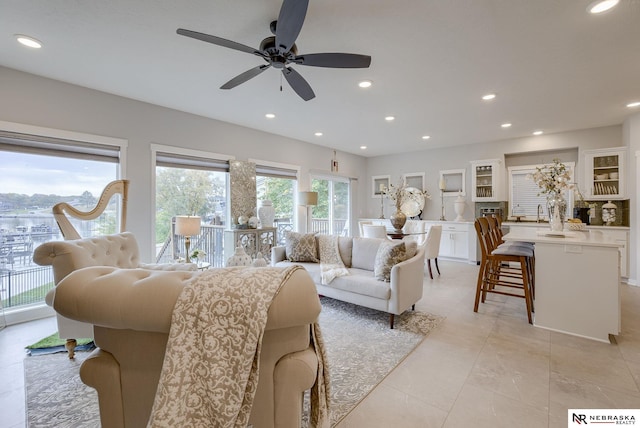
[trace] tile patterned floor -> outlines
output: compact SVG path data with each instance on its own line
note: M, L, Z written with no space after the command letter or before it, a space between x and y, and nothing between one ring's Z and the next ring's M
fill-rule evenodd
M504 296L490 296L477 313L472 312L477 266L440 260L442 276L424 280L424 297L417 305L417 309L446 316L446 320L341 422L337 428L388 427L498 428L502 427L563 428L567 426L567 408L640 408L640 287L622 286L623 330L614 344L609 345L536 328L527 323L523 300ZM25 345L55 331L55 319L49 318L6 328L0 332L0 410L2 415L2 427L25 427L23 363Z

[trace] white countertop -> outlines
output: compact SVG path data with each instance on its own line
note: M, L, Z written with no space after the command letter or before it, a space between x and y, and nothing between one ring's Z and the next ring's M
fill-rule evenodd
M548 223L539 223L532 221L515 222L513 221L505 221L501 223L505 226L513 226L539 228L549 228ZM587 230L604 230L608 229L613 230L623 230L627 231L631 228L627 226L615 226L593 225L586 225Z
M503 238L506 241L524 241L538 243L546 243L566 245L578 245L608 247L621 247L623 245L600 231L595 230L589 231L573 231L553 232L547 227L540 228L527 228L505 234Z

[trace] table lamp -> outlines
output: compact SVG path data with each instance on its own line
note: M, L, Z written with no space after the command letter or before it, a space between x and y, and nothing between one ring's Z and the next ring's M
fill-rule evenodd
M185 236L186 262L190 262L189 252L190 248L190 240L191 236L199 235L201 227L201 218L198 216L176 216L175 227L175 235Z
M310 191L302 191L298 193L298 203L299 205L307 207L307 232L309 229L310 218L309 211L309 207L317 205L318 201L318 192Z

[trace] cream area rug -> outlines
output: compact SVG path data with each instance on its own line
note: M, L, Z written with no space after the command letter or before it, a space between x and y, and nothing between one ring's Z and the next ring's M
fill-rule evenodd
M389 328L389 314L322 297L321 301L323 308L320 318L320 324L325 342L331 381L331 425L336 425L423 340L442 321L441 317L417 311L408 311L396 317L394 330ZM27 418L30 428L59 428L100 427L96 391L80 382L78 373L79 365L90 353L78 352L75 361L69 360L65 353L28 357L24 360L27 409ZM307 422L305 413L304 427Z

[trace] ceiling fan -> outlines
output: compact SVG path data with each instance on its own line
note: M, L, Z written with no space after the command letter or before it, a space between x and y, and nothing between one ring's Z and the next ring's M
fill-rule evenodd
M371 62L371 56L346 53L319 53L298 55L295 41L301 30L306 15L309 0L284 0L279 13L278 20L270 23L270 29L274 36L266 37L260 44L260 49L255 49L242 44L215 36L180 28L177 30L177 34L193 38L228 48L256 55L263 58L267 63L250 69L240 74L221 86L221 89L231 89L257 76L270 67L282 70L284 77L295 92L306 101L313 99L315 95L307 81L294 69L289 66L290 64L334 68L368 68Z

